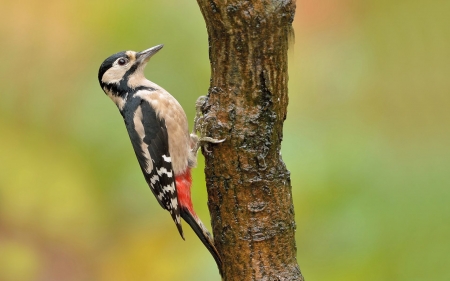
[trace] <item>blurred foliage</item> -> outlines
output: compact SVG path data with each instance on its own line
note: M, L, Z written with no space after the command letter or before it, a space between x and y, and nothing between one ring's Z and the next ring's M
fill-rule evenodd
M153 58L146 71L148 77L171 92L186 109L189 119L193 120L195 99L207 91L209 84L208 46L205 24L195 1L19 1L3 0L0 22L1 85L0 124L0 281L42 280L220 280L214 261L186 225L186 242L180 238L168 213L160 208L142 177L120 116L115 107L98 86L97 71L101 62L112 53L126 49L141 50L164 42L165 48ZM450 280L448 265L450 246L449 112L450 90L450 22L448 1L358 1L338 0L324 1L298 0L294 24L295 40L290 52L290 104L284 132L283 157L291 173L296 212L298 259L303 273L308 280ZM201 162L194 175L194 200L200 217L208 223L205 186Z

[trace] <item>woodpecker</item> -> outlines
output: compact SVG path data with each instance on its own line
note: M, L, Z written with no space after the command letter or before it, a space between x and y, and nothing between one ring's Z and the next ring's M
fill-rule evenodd
M184 238L180 217L187 222L212 255L221 271L221 259L216 249L211 235L194 211L190 189L192 184L191 169L196 166L199 141L205 141L217 143L223 141L210 138L202 138L198 139L196 134L189 134L187 117L182 107L174 97L161 87L145 78L144 69L150 58L164 46L158 45L140 52L125 51L114 54L107 58L100 66L98 76L100 86L106 94L117 106L122 116L139 164L146 181L161 207L169 212L182 238ZM199 125L194 124L194 133Z

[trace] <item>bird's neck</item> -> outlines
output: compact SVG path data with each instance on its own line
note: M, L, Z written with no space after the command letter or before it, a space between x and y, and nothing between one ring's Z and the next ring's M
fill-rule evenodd
M154 91L160 87L147 79L142 75L133 75L127 79L123 79L116 83L107 84L103 82L102 87L104 91L118 107L121 111L122 110L127 100L133 96L137 92L143 90Z

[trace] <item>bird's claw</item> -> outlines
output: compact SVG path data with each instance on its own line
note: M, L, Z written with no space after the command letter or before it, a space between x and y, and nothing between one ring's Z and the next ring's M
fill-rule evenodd
M196 154L201 145L207 153L210 153L211 151L207 149L207 144L210 143L215 143L215 144L224 142L227 139L216 139L211 137L205 136L205 120L209 117L205 117L202 112L202 108L204 104L208 101L206 96L200 96L196 102L196 116L194 119L194 123L193 130L190 136L191 137L191 141L194 145L193 152ZM200 137L197 135L200 134Z

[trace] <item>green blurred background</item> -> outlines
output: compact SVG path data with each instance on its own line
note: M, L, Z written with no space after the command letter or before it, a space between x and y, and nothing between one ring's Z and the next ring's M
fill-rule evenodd
M2 0L0 23L0 77L1 81L0 128L0 281L45 280L109 280L220 280L213 260L189 228L185 226L187 239L182 242L168 213L160 208L143 179L119 113L97 84L98 65L110 54L126 49L141 50L164 42L165 48L153 58L146 71L148 77L171 92L186 109L189 120L193 120L195 99L207 92L209 81L207 34L202 16L195 1L20 1ZM290 49L290 104L284 132L283 157L291 174L296 213L298 260L306 280L450 280L450 188L449 171L450 31L450 1L402 1L298 0L295 23L295 42ZM200 217L209 224L203 175L203 156L194 175L194 201Z

